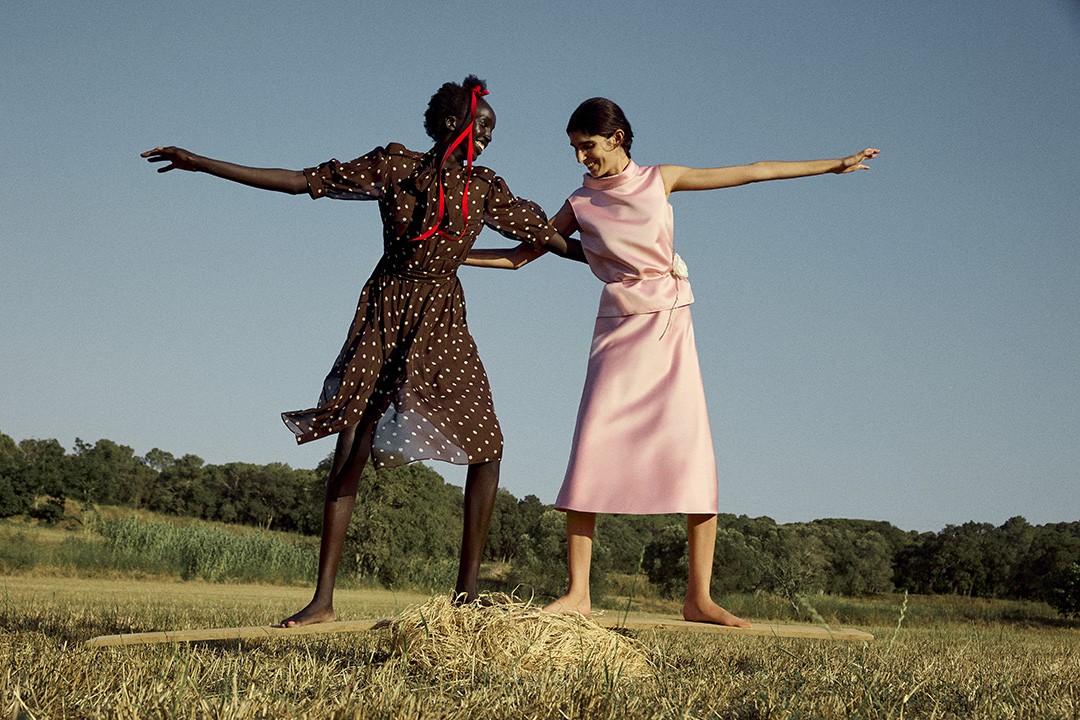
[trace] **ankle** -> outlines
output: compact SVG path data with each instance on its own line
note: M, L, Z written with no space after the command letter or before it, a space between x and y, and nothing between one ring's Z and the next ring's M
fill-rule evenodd
M695 594L688 593L684 602L684 607L707 607L715 604L711 597L707 594L693 593Z

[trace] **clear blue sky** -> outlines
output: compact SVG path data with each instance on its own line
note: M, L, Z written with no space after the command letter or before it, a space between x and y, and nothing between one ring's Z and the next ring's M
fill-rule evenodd
M721 510L789 522L831 517L884 519L904 529L933 530L971 520L999 523L1016 514L1038 524L1080 520L1080 4L1075 0L850 2L495 3L219 2L5 3L0 20L0 430L16 439L113 440L144 454L155 447L217 463L238 461L312 467L332 450L332 440L297 447L278 413L311 406L342 342L361 287L380 253L377 205L281 196L179 171L159 176L137 154L168 143L241 163L301 169L333 157L348 159L393 140L424 151L421 113L438 84L474 73L488 80L499 124L482 161L505 177L514 191L554 211L581 180L562 128L580 100L602 94L622 104L635 129L634 158L641 164L731 165L761 160L836 157L870 146L883 149L871 171L674 196L677 249L688 262L696 299L694 316L720 474ZM471 325L488 369L507 440L503 487L553 502L565 468L601 284L583 266L548 256L517 273L462 268ZM463 483L462 470L433 463L452 483ZM500 235L484 233L480 246L504 245Z

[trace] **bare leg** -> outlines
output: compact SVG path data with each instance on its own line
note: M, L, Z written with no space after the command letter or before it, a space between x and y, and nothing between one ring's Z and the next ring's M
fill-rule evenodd
M332 601L338 566L349 523L353 512L360 476L370 454L373 424L369 423L363 426L354 426L339 433L332 467L328 479L325 497L317 585L312 601L305 608L281 622L281 627L292 627L323 622L332 622L335 618Z
M687 529L689 549L689 578L686 598L683 609L683 618L690 621L706 622L735 627L750 627L750 623L737 617L718 605L711 599L710 588L717 527L717 515L687 515Z
M483 553L499 482L500 460L473 464L468 468L464 497L464 519L461 549L459 559L459 571L454 595L460 596L464 594L464 602L472 602L478 598L477 582Z
M567 511L567 532L569 588L566 594L544 607L543 611L557 613L578 613L587 617L591 610L591 604L589 584L590 579L592 544L597 514L572 511Z

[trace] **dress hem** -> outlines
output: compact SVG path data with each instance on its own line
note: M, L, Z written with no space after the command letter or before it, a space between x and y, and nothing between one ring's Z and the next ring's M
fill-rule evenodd
M719 509L699 510L672 509L640 511L632 510L612 510L608 509L600 510L593 510L574 508L564 506L554 505L554 509L561 512L572 512L617 515L659 515L672 514L695 515L719 515Z

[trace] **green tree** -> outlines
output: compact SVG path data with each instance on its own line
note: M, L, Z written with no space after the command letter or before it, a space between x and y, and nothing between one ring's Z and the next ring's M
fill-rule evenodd
M852 584L846 594L859 594L883 592L891 592L895 589L893 581L894 572L893 563L894 551L887 539L875 530L856 534L850 539L854 549L860 579Z
M204 460L192 454L188 454L178 459L174 458L168 453L155 456L153 461L157 466L157 476L146 490L142 503L146 508L162 513L206 518L206 509L213 506L206 491L203 476Z
M497 493L493 510L486 543L484 555L486 559L507 561L513 558L516 544L526 527L524 515L521 511L519 501L510 493L504 489L500 488Z
M987 567L985 587L980 588L981 594L992 597L1023 597L1023 591L1017 582L1020 575L1022 563L1030 548L1036 534L1036 528L1027 523L1026 519L1015 515L986 537L984 563Z
M92 446L76 438L70 478L68 486L74 498L82 501L105 504L131 503L137 497L141 497L145 476L139 478L140 459L136 457L132 448L117 444L109 439L100 439Z
M894 582L897 588L914 594L928 594L932 592L932 582L930 565L932 549L936 545L937 539L935 534L930 532L918 533L913 531L909 536L908 543L897 552L894 557Z
M610 555L611 568L614 573L633 574L637 572L645 547L657 537L667 525L685 523L685 515L613 515L603 514L597 518L597 535L601 538Z
M1056 590L1055 579L1067 568L1074 563L1080 562L1080 523L1060 523L1038 526L1018 571L1016 585L1023 589L1023 596L1040 600L1049 600Z
M1063 616L1073 618L1080 617L1080 563L1074 562L1055 576L1047 601L1053 608Z
M760 540L752 536L748 537L737 529L730 527L718 528L714 554L714 569L712 585L713 591L724 594L744 592L751 592L762 586L768 561L762 549Z
M461 535L463 498L461 489L445 483L442 477L420 462L375 473L367 466L360 479L356 507L347 533L342 565L351 559L352 568L360 577L368 577L389 585L412 581L419 576L429 574L431 568L441 569L451 567L456 559Z
M25 513L33 506L34 496L26 485L25 468L25 455L21 448L6 434L0 433L0 518Z
M645 546L642 564L651 584L659 588L662 593L669 597L679 597L685 594L688 580L688 545L685 525L674 523L662 528L656 537Z
M938 535L938 541L931 563L932 588L934 592L958 594L971 596L984 594L988 585L989 567L986 561L987 549L986 539L994 530L993 524L968 522L960 526L948 525Z
M528 494L522 499L518 501L518 508L522 526L528 533L528 529L536 526L542 516L549 510L553 509L552 506L543 504L536 495Z
M763 542L763 550L767 557L767 564L764 570L762 588L789 601L797 613L801 612L799 598L824 588L823 571L828 562L824 544L807 526L799 524L777 526Z
M59 498L71 497L69 479L71 472L71 462L63 447L54 439L43 440L25 439L18 443L23 455L21 488L33 496L48 495Z
M878 529L889 524L854 520L831 519L827 521L814 521L807 526L823 543L826 553L826 562L823 568L823 588L826 592L844 595L861 595L873 592L887 592L893 590L893 569L894 547Z

